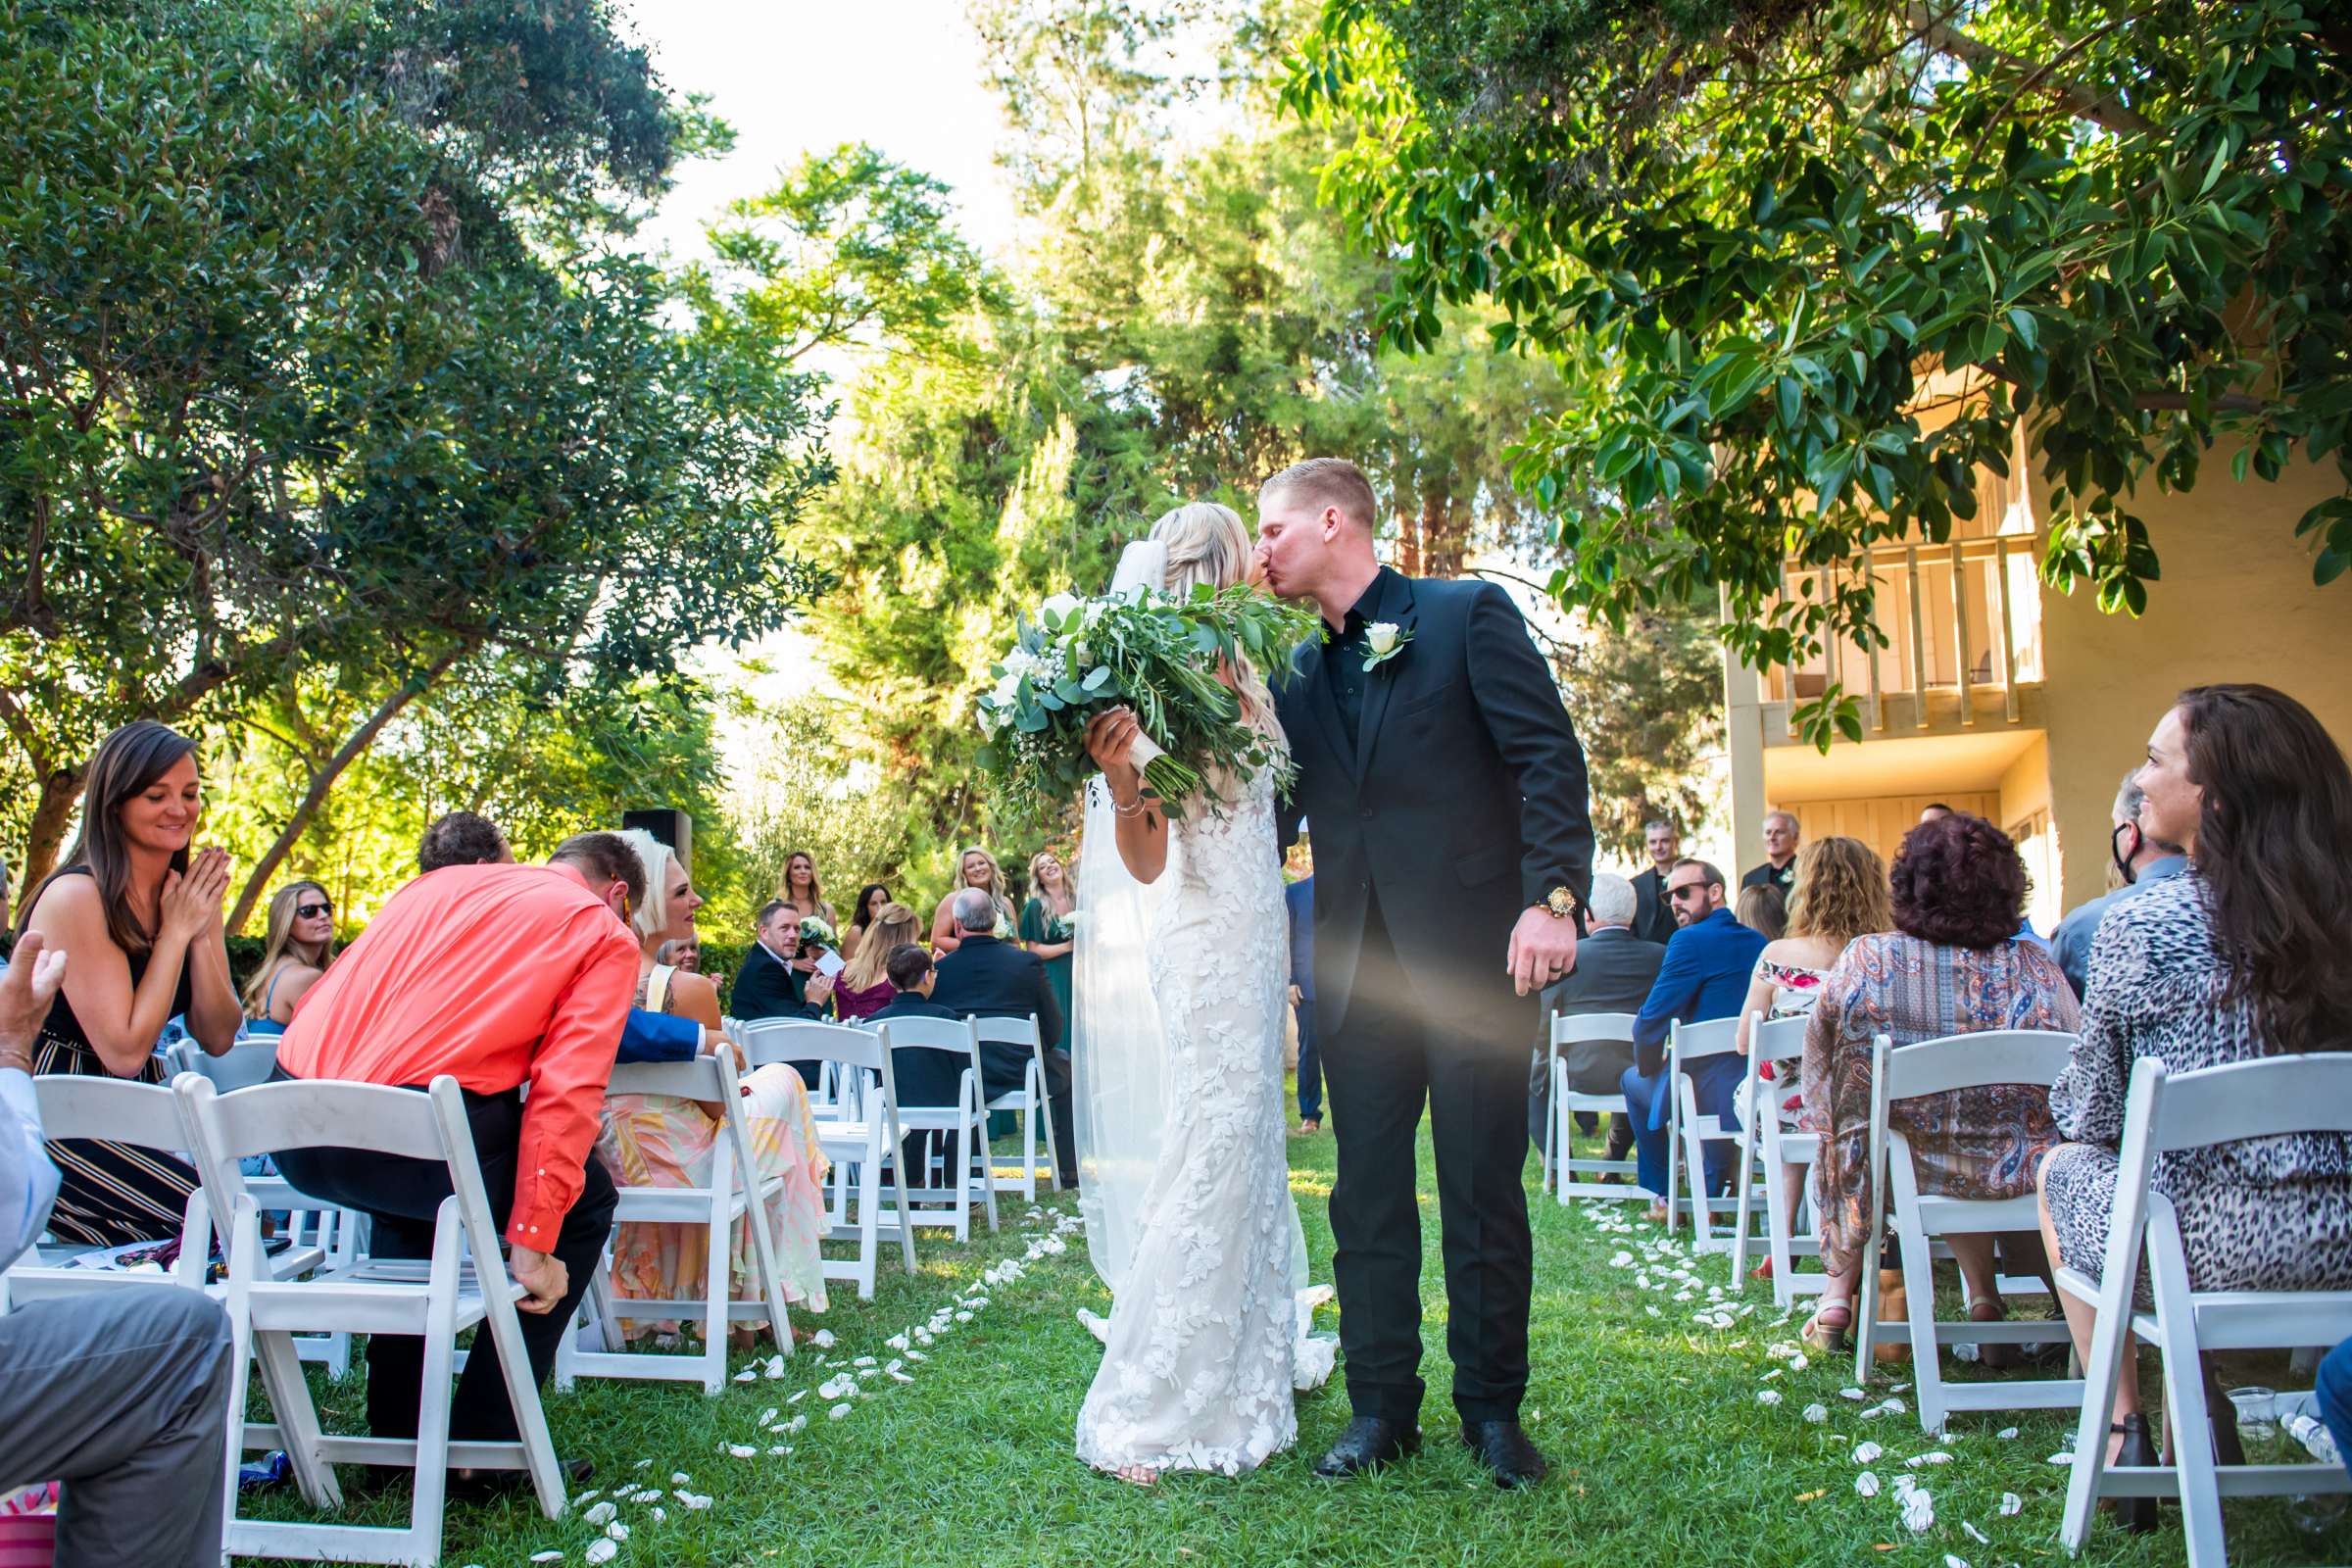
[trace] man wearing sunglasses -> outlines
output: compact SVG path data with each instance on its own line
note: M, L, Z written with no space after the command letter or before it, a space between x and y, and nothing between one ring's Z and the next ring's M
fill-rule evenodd
M1767 937L1738 922L1728 906L1725 875L1708 861L1686 858L1676 861L1665 883L1668 902L1680 928L1669 941L1657 976L1636 1018L1633 1035L1638 1058L1621 1079L1634 1130L1639 1183L1652 1194L1664 1194L1669 1154L1665 1113L1668 1103L1664 1052L1672 1021L1692 1022L1737 1016ZM1699 1114L1729 1114L1745 1066L1743 1056L1728 1054L1695 1060L1690 1067ZM1722 1185L1724 1159L1716 1146L1708 1149L1706 1172L1710 1192Z
M2187 868L2186 853L2179 846L2147 834L2138 821L2142 798L2134 770L2127 774L2114 804L2110 858L2123 885L2082 905L2064 916L2053 932L2050 944L2053 955L2079 1000L2085 995L2087 962L2099 923L2108 910L2155 883L2180 874Z

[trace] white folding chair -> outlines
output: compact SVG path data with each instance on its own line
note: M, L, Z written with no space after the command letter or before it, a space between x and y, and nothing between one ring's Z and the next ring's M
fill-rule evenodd
M1544 1165L1546 1190L1555 1190L1562 1206L1579 1197L1618 1200L1657 1199L1636 1181L1637 1163L1631 1159L1580 1158L1573 1155L1574 1115L1579 1112L1597 1113L1605 1130L1609 1115L1627 1113L1624 1094L1590 1094L1571 1090L1561 1049L1569 1045L1625 1043L1631 1049L1635 1015L1623 1012L1552 1015L1546 1049L1546 1071L1551 1110L1546 1122ZM1618 1185L1576 1177L1614 1174L1624 1178Z
M746 1059L754 1066L794 1058L777 1055L773 1042L790 1039L794 1031L809 1027L830 1027L815 1020L793 1018L770 1018L744 1020L722 1019L722 1028L732 1043L746 1051ZM854 1097L837 1063L816 1063L816 1082L806 1090L812 1116L819 1122L834 1119L856 1119ZM770 1043L758 1055L751 1052L750 1043L755 1037Z
M275 1035L240 1036L224 1054L211 1055L193 1041L180 1042L177 1052L180 1063L211 1081L223 1094L266 1083L275 1065L277 1049L282 1037Z
M816 1122L821 1147L833 1165L837 1199L827 1239L858 1242L856 1260L824 1259L825 1277L854 1280L861 1298L872 1298L880 1244L885 1238L898 1242L906 1274L915 1273L912 1233L899 1162L902 1140L894 1072L878 1032L804 1020L764 1020L746 1029L743 1047L754 1067L773 1061L830 1063L841 1073L844 1104L855 1113ZM885 1174L892 1202L884 1203ZM854 1186L856 1197L854 1217L849 1197Z
M667 1096L721 1104L727 1110L710 1152L709 1175L701 1186L628 1185L616 1181L615 1222L688 1224L706 1230L706 1285L700 1298L653 1298L615 1297L611 1288L611 1244L602 1257L581 1304L586 1324L573 1326L559 1346L554 1377L560 1390L569 1390L578 1376L701 1382L706 1394L719 1394L727 1385L728 1329L734 1320L766 1318L778 1348L788 1355L793 1348L766 1199L782 1182L761 1180L732 1053L723 1051L680 1061L616 1065L609 1082L608 1095ZM704 1319L704 1348L694 1356L626 1349L619 1319L694 1316ZM748 1227L760 1295L741 1299L731 1296L732 1236L739 1220Z
M2097 1306L2060 1540L2070 1555L2082 1549L2099 1496L2180 1496L2189 1568L2221 1568L2227 1561L2221 1502L2224 1496L2352 1493L2352 1475L2343 1466L2316 1463L2223 1465L2214 1449L2201 1357L2207 1351L2332 1345L2352 1336L2352 1291L2199 1291L2192 1286L2173 1201L2151 1184L2161 1154L2298 1132L2352 1135L2352 1051L2296 1054L2170 1075L2159 1058L2137 1059L2130 1083L2114 1205L2100 1278L2060 1266L2055 1275L2059 1290ZM2119 1467L2106 1463L2111 1404L2133 1336L2158 1348L2164 1368L2165 1403L2178 1465ZM2133 1310L2131 1292L2144 1245L2152 1310Z
M1027 1048L1031 1054L1021 1089L1004 1093L986 1102L988 1110L1017 1112L1020 1119L1020 1140L1024 1198L1033 1200L1036 1196L1039 1147L1037 1132L1042 1126L1044 1150L1053 1190L1060 1191L1059 1165L1044 1064L1042 1034L1036 1014L1015 1018L974 1017L979 1045L1002 1043Z
M1765 1240L1776 1306L1787 1309L1801 1296L1820 1294L1826 1287L1826 1273L1796 1274L1794 1259L1821 1255L1817 1223L1799 1234L1797 1207L1786 1193L1784 1173L1789 1168L1808 1169L1818 1156L1819 1135L1784 1129L1776 1102L1783 1098L1786 1076L1766 1080L1761 1073L1766 1064L1801 1059L1808 1019L1802 1015L1768 1020L1758 1011L1750 1014L1750 1043L1746 1080L1741 1093L1742 1121L1740 1164L1746 1170L1753 1152L1760 1170L1740 1184L1733 1227L1732 1273L1735 1287L1742 1281L1750 1236L1750 1212L1754 1191L1760 1183L1765 1206ZM1810 1215L1809 1198L1802 1206Z
M887 1054L921 1051L950 1054L959 1078L956 1103L944 1106L899 1105L899 1118L903 1132L953 1135L952 1152L941 1174L949 1179L940 1187L907 1186L906 1199L912 1222L951 1226L957 1242L968 1240L970 1205L984 1199L989 1230L1000 1228L992 1160L987 1139L988 1112L983 1102L977 1034L971 1020L909 1017L882 1020L878 1035ZM938 1217L922 1218L927 1209Z
M1667 1210L1669 1230L1687 1209L1692 1221L1694 1251L1728 1250L1731 1241L1715 1237L1712 1216L1736 1214L1740 1202L1736 1195L1713 1196L1706 1192L1703 1156L1706 1142L1741 1145L1741 1127L1726 1124L1721 1114L1700 1115L1696 1108L1694 1084L1688 1069L1693 1061L1737 1052L1737 1017L1685 1024L1677 1019L1670 1024L1667 1063L1670 1100ZM1735 1188L1750 1180L1744 1161L1733 1159ZM1680 1191L1684 1169L1688 1168L1690 1196L1685 1199Z
M172 1093L163 1086L96 1076L41 1075L31 1080L44 1131L50 1139L103 1139L176 1155L186 1141ZM74 1260L109 1249L69 1242L40 1242L0 1274L0 1309L16 1303L102 1289L170 1286L203 1289L211 1235L208 1200L200 1186L185 1204L179 1235L179 1252L172 1267L159 1274L73 1266Z
M562 1516L566 1498L514 1305L526 1292L507 1275L459 1086L447 1075L436 1076L427 1092L329 1081L280 1082L220 1096L201 1074L182 1074L173 1083L202 1178L223 1212L229 1238L226 1305L235 1346L227 1406L234 1417L245 1411L251 1363L257 1361L276 1424L230 1421L222 1488L227 1554L349 1562L435 1563L440 1555L448 1467L525 1469L548 1519ZM276 1280L263 1263L258 1204L237 1166L249 1154L309 1148L340 1148L446 1164L454 1193L439 1205L430 1260L371 1259L297 1281ZM424 1340L418 1437L407 1440L325 1434L311 1400L291 1337L312 1330L416 1336ZM307 1502L332 1511L343 1499L331 1466L344 1462L403 1465L416 1470L407 1528L242 1519L236 1514L238 1461L245 1448L283 1448ZM459 1334L477 1327L497 1348L520 1437L516 1442L452 1441L449 1430Z
M1935 1316L1935 1260L1939 1237L2035 1231L2039 1223L2034 1196L1982 1201L1921 1193L1907 1137L1888 1117L1891 1104L1914 1098L2007 1083L2047 1089L2067 1066L2078 1037L2060 1031L1986 1031L1936 1038L1897 1048L1882 1033L1874 1042L1868 1179L1872 1196L1869 1237L1880 1236L1891 1210L1908 1308L1905 1329L1911 1345L1918 1411L1924 1433L1942 1434L1949 1412L2077 1407L2084 1389L2080 1379L2000 1379L1954 1384L1942 1377L1940 1347L1960 1343L2028 1345L2060 1341L2065 1332L2062 1322L1939 1320ZM1865 1265L1855 1324L1857 1383L1867 1379L1881 1326L1877 1323L1879 1269ZM2003 1277L2003 1296L2041 1292L2039 1280Z

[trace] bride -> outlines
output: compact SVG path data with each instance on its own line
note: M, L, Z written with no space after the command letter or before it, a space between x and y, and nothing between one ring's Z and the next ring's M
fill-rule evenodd
M1107 1348L1076 1425L1077 1451L1090 1465L1141 1485L1169 1470L1246 1472L1295 1442L1294 1390L1318 1386L1332 1371L1333 1344L1305 1333L1313 1305L1330 1293L1304 1291L1305 1251L1288 1181L1282 1050L1288 949L1271 772L1209 783L1223 795L1218 812L1200 806L1172 824L1146 796L1130 751L1141 730L1133 712L1109 709L1089 726L1088 749L1103 774L1090 785L1074 982L1076 1110L1091 1255L1115 1298L1108 1325L1084 1313ZM1172 510L1122 560L1112 591L1222 589L1244 580L1252 553L1242 520L1226 507L1201 502ZM1244 719L1282 743L1265 682L1246 662L1219 674L1239 697Z

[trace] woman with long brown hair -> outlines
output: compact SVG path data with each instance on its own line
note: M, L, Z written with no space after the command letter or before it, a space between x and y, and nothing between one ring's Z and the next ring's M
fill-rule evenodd
M2093 938L2081 1042L2050 1097L2065 1142L2039 1167L2043 1237L2057 1259L2095 1278L2103 1269L2130 1073L2140 1056L2160 1056L2174 1073L2295 1053L2352 1048L2352 772L2335 741L2302 704L2265 685L2215 685L2185 690L2155 729L2139 773L2141 831L2184 848L2190 867L2109 910ZM2352 1139L2329 1132L2256 1139L2157 1157L2152 1183L2176 1212L2191 1284L2197 1291L2352 1289ZM2132 1357L2126 1354L2113 1407L2116 1448L2148 1451ZM2076 1348L2086 1357L2096 1310L2061 1294Z
M159 723L139 719L106 736L93 759L85 788L83 831L64 862L26 903L17 932L40 931L49 948L74 956L33 1054L35 1073L121 1077L160 1084L166 1077L156 1045L169 1020L183 1016L188 1033L209 1054L223 1054L233 1043L241 1013L225 953L222 905L229 881L228 857L214 846L189 854L204 804L193 742ZM54 1140L48 1146L63 1177L50 1227L61 1239L103 1247L176 1236L197 1178L192 1166L154 1151L97 1140Z
M1049 982L1064 1018L1072 1017L1072 979L1076 909L1075 882L1058 854L1049 848L1032 857L1028 868L1031 895L1021 910L1018 933L1024 947L1043 961Z
M242 992L248 1035L281 1035L300 1000L323 975L334 955L333 906L323 886L307 879L290 884L274 895L269 907L265 954Z
M824 899L812 856L807 850L789 853L776 897L794 906L806 917L815 917L836 930L838 940L839 922L833 906Z

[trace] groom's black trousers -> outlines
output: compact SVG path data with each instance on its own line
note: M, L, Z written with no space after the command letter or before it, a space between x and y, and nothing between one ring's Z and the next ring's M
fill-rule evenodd
M1516 1418L1527 1386L1532 1250L1523 1175L1528 1146L1525 1040L1532 1024L1533 999L1518 1018L1497 953L1495 979L1505 988L1480 1015L1449 1016L1410 990L1376 902L1366 909L1362 950L1343 1026L1320 1042L1340 1167L1331 1206L1345 1368L1354 1412L1410 1423L1421 1405L1420 1284L1422 1252L1415 1144L1426 1098L1435 1145L1454 1402L1464 1421Z

